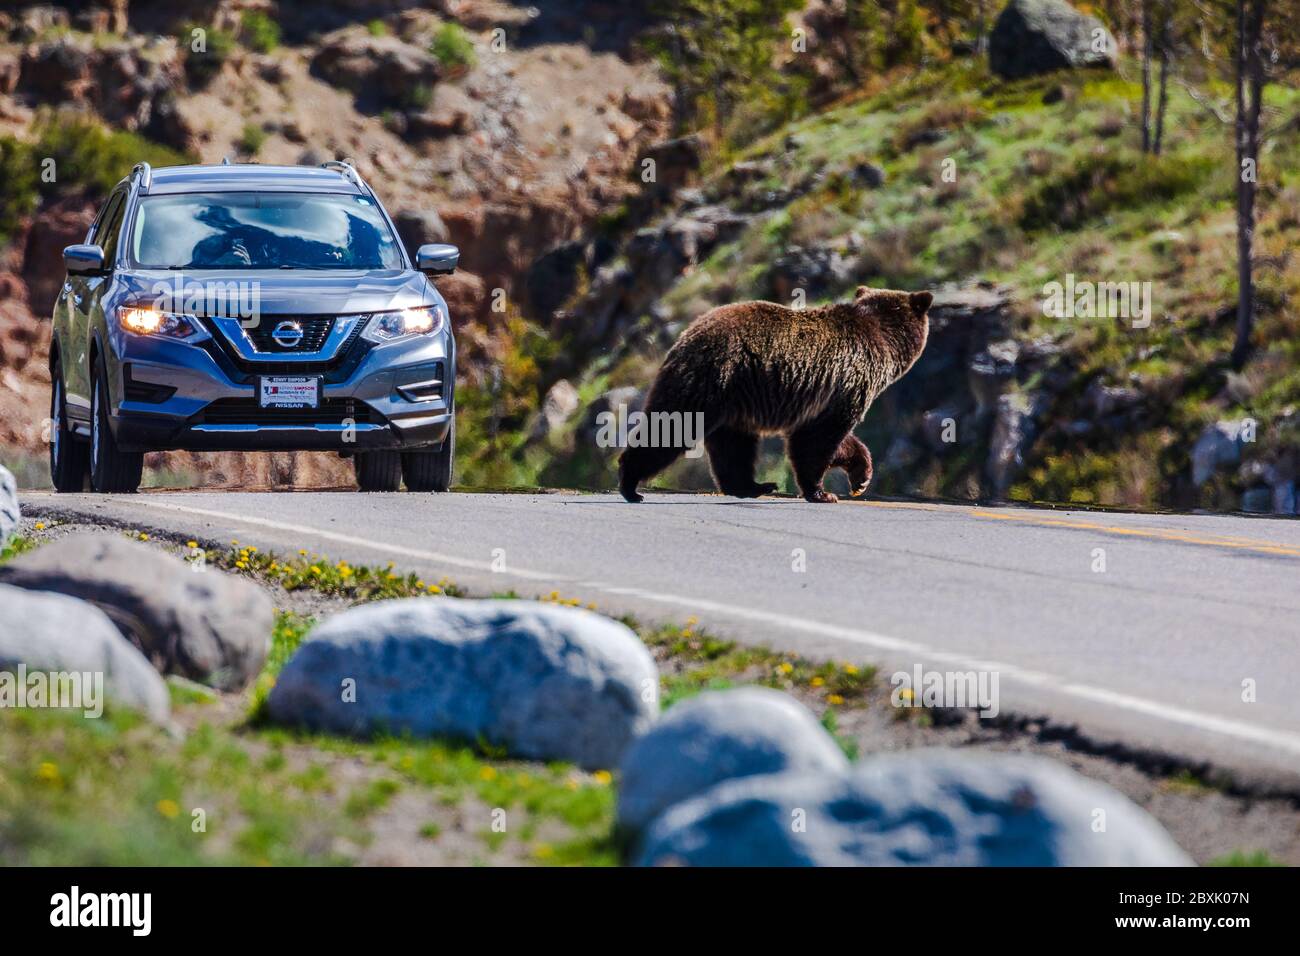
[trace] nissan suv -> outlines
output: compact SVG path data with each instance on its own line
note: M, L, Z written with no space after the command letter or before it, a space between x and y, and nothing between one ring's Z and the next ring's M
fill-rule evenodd
M445 303L431 277L453 273L460 255L454 245L421 245L412 263L379 199L349 164L333 162L317 167L238 165L182 166L153 170L143 162L112 191L82 243L63 250L67 275L53 312L50 462L54 486L60 492L81 491L130 492L140 484L144 454L156 450L243 451L331 450L351 459L362 490L446 491L451 483L454 453L454 342Z

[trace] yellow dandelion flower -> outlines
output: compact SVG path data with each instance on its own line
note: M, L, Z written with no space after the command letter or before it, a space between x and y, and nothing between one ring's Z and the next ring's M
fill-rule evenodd
M859 668L851 663L846 663L843 668L844 672L850 675L855 675L859 673Z
M793 670L793 665L788 662L784 662L777 666L778 671L783 674L790 674Z
M539 844L534 849L534 857L542 859L551 858L554 854L554 850L552 846L548 844Z
M442 589L437 585L429 585L427 590L431 593L435 594L442 593Z
M822 677L815 677L811 679L810 684L813 687L819 687L823 686L825 682Z
M301 556L306 556L308 553L306 549L299 549L297 553Z
M235 565L237 568L242 570L248 568L247 562L241 559L241 560L236 561Z
M483 766L480 771L480 778L485 781L490 781L495 780L498 775L496 769L490 766Z
M595 782L603 786L608 786L612 781L612 775L610 771L606 770L598 770L592 775Z
M829 704L836 705L842 705L844 702L844 698L838 694L829 694L826 699Z
M313 565L310 570L312 574L318 576L322 574L321 568L317 566Z
M149 541L149 535L141 531L138 535L139 540L144 541Z
M597 611L597 604L593 602L586 604L586 609L593 611Z
M36 531L40 531L44 530L46 526L44 522L39 521L35 523L34 528Z
M914 692L909 688L904 688L900 691L899 695L901 699L910 701L914 699Z
M230 543L233 547L238 547L239 543L240 542L236 539L232 539Z
M40 764L37 770L36 775L37 779L46 783L56 783L60 781L60 772L57 766L53 763L47 761Z
M566 781L566 788L572 791L578 789L579 785L578 780L571 778Z
M187 542L187 548L194 549L198 547L197 541L191 540Z
M697 617L692 615L686 619L686 626L689 628L696 626L699 622Z
M159 800L155 806L158 813L168 819L174 819L180 814L180 807L176 802L170 799L165 798Z

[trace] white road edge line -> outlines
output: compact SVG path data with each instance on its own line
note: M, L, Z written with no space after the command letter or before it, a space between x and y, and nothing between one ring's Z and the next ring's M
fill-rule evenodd
M1009 679L1041 687L1048 687L1059 693L1104 704L1216 734L1269 746L1300 756L1300 734L1252 725L1067 680L1054 675L1000 662L984 661L941 650L916 641L697 598L580 581L611 595L622 595L696 611L701 610L819 636L844 640L892 653L902 653L948 664L963 670L995 670ZM393 544L379 544L371 540L308 526L232 514L227 512L136 498L130 504L200 516L219 518L230 522L307 535L374 550L483 571L493 571L491 563ZM575 577L512 567L501 575L548 582L575 582Z

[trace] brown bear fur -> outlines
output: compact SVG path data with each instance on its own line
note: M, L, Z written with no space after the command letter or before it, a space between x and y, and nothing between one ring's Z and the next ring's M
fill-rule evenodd
M853 301L797 311L771 302L747 302L717 307L692 323L669 351L643 406L646 412L702 413L706 445L714 478L721 492L746 499L773 492L776 485L755 483L754 470L760 434L782 434L800 491L808 502L833 502L838 499L821 487L826 469L837 466L848 472L854 494L863 492L873 473L870 451L851 433L876 397L911 368L927 344L930 292L909 293L860 287ZM619 459L620 491L629 502L642 501L637 486L672 463L686 449L678 447L628 447Z

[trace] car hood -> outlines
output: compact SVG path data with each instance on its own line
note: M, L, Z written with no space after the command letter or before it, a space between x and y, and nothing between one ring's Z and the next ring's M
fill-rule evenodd
M309 270L256 270L200 271L139 270L117 274L124 286L122 302L203 315L244 315L256 314L341 315L398 309L431 304L446 306L431 282L422 273L406 270L373 271Z

